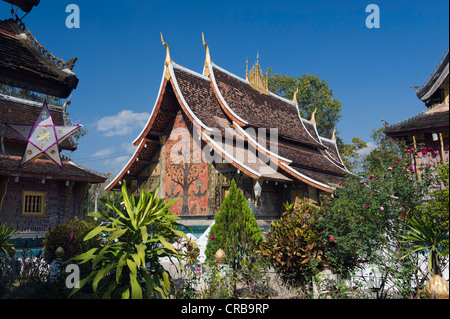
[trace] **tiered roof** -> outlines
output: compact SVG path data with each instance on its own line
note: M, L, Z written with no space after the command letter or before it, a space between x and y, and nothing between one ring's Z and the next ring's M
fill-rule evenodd
M119 188L124 180L128 182L135 179L160 148L159 137L169 135L168 129L179 109L185 114L198 132L203 144L207 145L229 163L252 178L257 179L265 179L289 183L298 180L324 191L332 192L336 183L348 172L339 155L335 140L323 138L318 135L315 121L308 121L301 117L296 103L254 86L250 82L231 73L211 62L208 46L204 43L207 50L203 75L172 62L167 44L163 41L167 51L164 70L159 92L151 115L146 125L134 142L137 147L136 151L116 178L107 186L107 190ZM274 128L278 130L278 153L271 152L275 148L267 146L271 142L258 140L249 128L253 128L255 133L260 128ZM235 143L232 153L221 143L210 136L219 134L223 136L231 132L241 143ZM252 160L257 152L264 155L271 161Z
M78 79L73 71L74 64L77 58L73 58L66 62L51 53L37 41L37 40L21 21L17 19L9 19L7 20L0 20L0 83L33 91L61 98L67 98L70 94L78 85Z

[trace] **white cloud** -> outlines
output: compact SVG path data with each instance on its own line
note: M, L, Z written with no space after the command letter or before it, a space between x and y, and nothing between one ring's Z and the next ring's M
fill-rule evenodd
M92 157L104 157L109 156L113 154L114 154L115 148L107 148L98 151L93 154L92 153Z
M376 144L373 142L368 142L367 145L367 147L363 149L357 151L358 155L362 158L363 158L369 154L372 150L376 149Z
M135 130L141 130L146 123L150 115L150 114L146 112L140 113L136 113L130 110L124 110L115 115L104 117L100 119L97 123L97 130L103 132L106 137L117 136L121 136L126 135L131 133Z

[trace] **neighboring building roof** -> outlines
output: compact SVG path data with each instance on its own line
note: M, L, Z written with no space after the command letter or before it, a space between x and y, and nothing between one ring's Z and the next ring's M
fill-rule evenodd
M81 168L74 163L63 160L63 170L56 166L55 166L54 162L46 158L42 158L36 159L19 168L19 164L21 160L21 156L7 155L5 159L2 154L0 157L0 175L15 176L23 177L40 178L59 180L64 180L83 181L95 183L102 183L106 181L106 176L95 174L85 169Z
M7 20L0 20L0 83L33 91L61 98L67 98L70 94L78 85L78 79L72 71L77 58L73 58L66 62L55 56L43 47L25 26L22 21L9 19Z
M5 123L21 125L33 125L38 117L42 107L42 103L0 94L0 123ZM65 115L62 107L59 107L50 105L49 107L52 118L55 125L65 125ZM26 141L13 130L5 126L4 131L4 142L12 142L18 144L26 144ZM77 149L77 145L70 136L60 144L60 147L65 150L74 151Z
M436 102L440 100L441 98L440 94L436 94L439 88L442 84L449 74L449 53L448 48L443 57L434 71L425 83L420 87L415 87L417 97L425 103L427 107L433 106Z
M258 90L251 86L249 82L215 65L210 61L208 48L203 75L180 66L171 60L168 46L163 42L167 49L164 71L158 95L154 107L145 127L133 143L137 147L134 154L119 174L105 189L110 190L120 187L123 181L137 179L138 175L160 148L160 137L169 135L168 128L179 110L191 121L203 144L209 146L227 162L254 179L267 179L284 182L299 180L324 191L331 192L335 188L330 184L337 184L348 171L342 162L334 140L326 139L318 135L315 123L301 118L296 103L262 90ZM274 128L278 129L278 153L272 152L273 148L267 147L250 132L249 128ZM242 141L243 148L236 142L231 151L220 142L210 137L218 134L222 135L233 134L237 140ZM256 158L256 151L265 155L269 161L249 162L247 158Z
M434 71L429 78L426 83L419 88L415 87L417 97L425 103L427 109L409 118L391 125L385 126L384 131L388 136L394 137L405 136L417 133L431 133L444 131L448 131L449 123L448 85L449 69L449 53L447 49L443 57Z
M417 132L426 132L431 133L443 131L448 131L449 125L449 105L441 104L443 105L437 105L418 114L400 122L387 126L384 131L389 136L402 136L411 134Z

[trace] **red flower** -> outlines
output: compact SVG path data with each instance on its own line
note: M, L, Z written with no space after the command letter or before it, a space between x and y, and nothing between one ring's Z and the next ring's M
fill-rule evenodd
M213 240L215 239L215 236L211 236L210 239Z
M334 237L332 236L330 236L329 240L330 242L334 242Z
M372 175L368 178L373 179L377 178L376 177L375 175Z
M365 207L366 209L370 209L368 208L372 207L368 204L366 204Z

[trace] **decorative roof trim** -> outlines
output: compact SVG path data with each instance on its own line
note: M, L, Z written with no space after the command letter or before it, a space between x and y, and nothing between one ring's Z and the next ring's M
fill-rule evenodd
M292 167L291 167L284 163L281 163L284 169L288 172L307 184L327 192L332 192L336 189L334 187L330 186L315 180L299 172Z
M424 84L419 87L413 86L415 88L417 97L423 101L425 101L433 95L449 73L449 50L448 47L440 61L433 72L428 78ZM437 79L436 77L439 73L439 77ZM429 85L430 87L426 90ZM443 66L444 62L446 64Z
M218 99L223 110L232 120L238 123L242 126L248 125L249 123L237 115L228 105L221 93L216 82L214 72L212 67L214 66L216 67L225 73L231 76L236 78L241 81L243 81L247 84L249 83L248 82L233 75L227 71L222 69L214 64L212 61L208 66L207 66L209 70L209 76L213 85L214 91L215 94Z
M191 121L197 123L200 127L209 132L213 132L217 130L211 128L206 125L197 117L189 106L184 97L180 89L173 69L174 67L179 69L179 70L183 71L186 69L172 63L169 64L169 69L171 76L171 83L173 84L174 88L175 95L176 95L179 101L181 106L187 115L190 117ZM204 77L204 76L197 73L198 77ZM193 74L192 72L191 70L191 74Z
M72 71L76 61L78 59L75 57L66 62L62 59L54 55L45 48L34 36L27 28L23 22L16 16L15 21L20 28L20 30L23 32L17 35L21 40L25 42L31 47L38 51L43 58L50 63L55 67L60 70L65 72L69 74L74 74ZM14 24L10 24L13 26L14 28Z
M343 163L339 163L345 167L338 166L338 162L335 161L328 152L328 151L325 150L326 154L321 150L319 148L319 150L323 156L335 166L347 173L350 173L346 168L344 164ZM339 155L339 151L338 154L339 158L340 157Z
M224 159L230 162L234 165L235 165L239 166L237 168L242 170L246 172L246 174L253 178L257 179L263 177L260 173L255 171L238 160L227 152L204 132L202 132L202 136L206 139L205 142L207 142L210 146L214 147L214 150L219 152Z
M241 135L245 138L256 148L260 151L264 152L265 154L276 158L276 159L289 164L293 162L292 161L279 155L272 152L260 144L252 137L241 127L235 122L233 120L233 125ZM278 165L278 160L277 163Z
M152 111L146 124L141 132L138 136L133 142L134 145L137 146L139 145L141 140L145 138L145 137L148 133L149 132L159 110L164 94L161 93L165 92L165 89L168 80L164 77L168 69L165 65L160 85L156 100L153 107Z
M130 158L118 175L105 187L105 190L110 191L112 190L117 183L121 181L126 172L130 169L131 166L135 161L140 152L145 144L145 139L142 139L139 145L136 149L134 153Z

